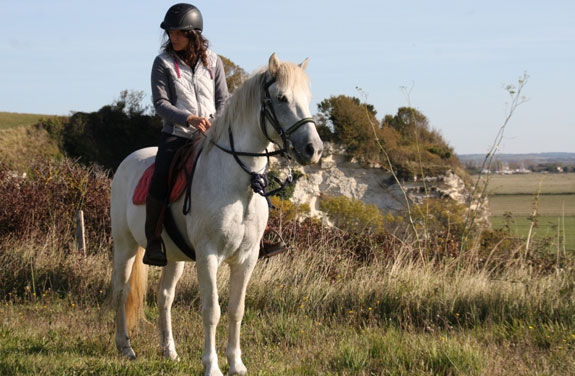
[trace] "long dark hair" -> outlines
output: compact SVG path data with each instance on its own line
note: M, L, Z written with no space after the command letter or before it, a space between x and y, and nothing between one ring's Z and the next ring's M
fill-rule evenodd
M162 46L162 50L173 56L178 56L190 67L194 68L198 61L201 60L203 66L208 67L208 59L207 52L209 45L209 41L205 39L200 31L192 30L188 31L183 31L189 42L185 50L181 51L176 51L174 50L167 31L165 33L165 37L166 39Z

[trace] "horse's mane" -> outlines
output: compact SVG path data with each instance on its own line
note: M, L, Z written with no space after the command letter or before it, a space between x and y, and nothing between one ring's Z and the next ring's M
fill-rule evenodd
M236 124L244 124L256 121L259 121L259 111L264 80L270 80L270 74L267 67L259 69L243 82L233 93L228 99L222 111L217 116L209 130L206 133L203 145L209 148L212 143L211 141L215 142L222 137L227 137L228 129ZM289 62L281 62L275 75L276 83L283 91L289 88L304 87L309 95L309 78L303 69L296 64ZM254 110L256 110L258 116L254 117Z

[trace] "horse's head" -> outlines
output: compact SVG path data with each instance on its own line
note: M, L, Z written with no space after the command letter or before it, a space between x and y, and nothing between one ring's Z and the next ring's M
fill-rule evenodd
M288 149L298 162L303 165L313 164L319 161L323 150L323 144L317 132L314 121L309 110L311 95L309 88L309 79L305 71L308 62L308 58L299 65L286 62L280 62L274 52L269 60L269 65L264 84L264 98L262 103L261 122L264 133L269 140Z

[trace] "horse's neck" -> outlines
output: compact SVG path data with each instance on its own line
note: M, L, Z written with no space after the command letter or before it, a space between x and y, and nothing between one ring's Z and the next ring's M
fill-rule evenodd
M263 135L257 122L250 124L238 124L232 129L234 140L234 149L239 152L260 153L264 153L271 143L267 140ZM240 157L240 158L245 165L252 171L261 173L263 169L265 169L267 162L267 158L263 157Z
M215 179L219 179L225 182L237 182L233 184L226 184L226 190L237 188L242 191L249 187L251 176L242 169L239 164L232 155L223 151L216 147L211 147L209 153L207 167L211 169L213 168L221 173L216 175L212 175ZM233 135L233 149L237 152L260 153L264 153L270 144L268 140L262 134L259 126L257 114L244 120L229 125ZM238 156L243 165L251 172L264 173L267 165L267 157ZM231 150L231 144L228 131L222 132L217 140L213 140L216 144L226 149ZM215 127L221 124L214 124Z

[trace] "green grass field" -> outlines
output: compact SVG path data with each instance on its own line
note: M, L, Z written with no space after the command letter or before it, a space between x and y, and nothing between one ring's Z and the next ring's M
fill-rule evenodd
M22 126L27 126L36 124L40 119L53 116L52 115L30 114L15 113L5 112L0 112L0 130Z
M552 239L555 245L563 246L562 240L564 227L565 245L565 250L575 251L575 173L552 174L532 173L530 174L504 175L488 175L488 188L490 217L493 228L501 228L506 224L505 213L511 213L512 221L510 225L512 231L516 236L527 237L531 223L527 218L532 215L538 191L539 195L537 211L538 223L534 234L535 238L547 238ZM471 177L476 180L477 176Z
M540 325L517 321L512 324L487 324L468 329L458 327L428 330L401 327L375 322L356 325L345 320L316 317L311 319L307 314L283 314L276 312L261 312L248 307L243 325L243 358L250 374L282 376L305 375L508 375L566 375L575 373L575 335L565 326L558 324ZM131 339L139 357L136 361L121 360L115 349L113 337L113 318L108 311L102 316L98 307L77 306L68 302L49 300L20 305L4 304L0 311L3 318L0 330L0 374L7 375L201 375L203 370L201 363L203 340L201 317L197 308L176 304L173 313L175 338L181 360L177 362L162 359L157 329L154 324L159 314L156 307L145 310L148 321ZM222 370L226 375L227 367L225 357L225 310L219 331L218 349Z
M565 251L575 251L575 216L566 217L548 216L542 216L538 218L538 222L534 230L534 234L535 238L548 238L553 240L555 244L563 245L563 232L565 237ZM526 238L528 234L531 225L531 221L526 217L519 217L513 216L510 226L512 233L517 236ZM491 221L493 228L501 228L505 226L508 221L502 216L492 216Z
M489 195L511 194L536 194L541 183L541 192L547 194L571 194L575 193L575 173L554 174L532 173L530 174L500 175L497 174L489 175L488 192Z
M535 195L517 195L508 194L504 195L493 195L489 196L489 208L492 216L501 216L506 212L510 212L515 216L528 216L532 214L536 197ZM538 208L537 211L540 216L575 216L575 194L546 194L539 196Z

